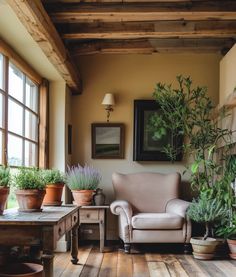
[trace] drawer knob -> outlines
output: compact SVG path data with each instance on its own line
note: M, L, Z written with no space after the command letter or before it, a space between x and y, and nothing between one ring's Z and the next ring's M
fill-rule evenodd
M74 222L76 222L77 218L77 216L72 217L74 218Z
M86 217L89 218L90 216L90 214L87 214Z
M59 235L61 235L62 231L61 227L59 227L58 232Z

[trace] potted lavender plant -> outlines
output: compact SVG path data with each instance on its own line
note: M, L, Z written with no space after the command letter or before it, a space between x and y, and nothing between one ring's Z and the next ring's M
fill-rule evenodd
M86 165L83 167L78 164L78 166L73 166L69 168L66 174L66 183L72 192L72 193L74 200L74 204L78 205L79 206L84 206L91 205L94 191L96 190L101 179L101 175L98 170L91 166Z

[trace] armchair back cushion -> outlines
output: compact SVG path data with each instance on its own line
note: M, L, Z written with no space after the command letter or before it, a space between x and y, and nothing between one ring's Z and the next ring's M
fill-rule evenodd
M166 205L169 200L180 197L179 196L180 174L178 173L167 174L151 173L143 173L127 174L113 173L112 180L117 200L125 200L129 202L132 206L134 213L164 213L165 211Z

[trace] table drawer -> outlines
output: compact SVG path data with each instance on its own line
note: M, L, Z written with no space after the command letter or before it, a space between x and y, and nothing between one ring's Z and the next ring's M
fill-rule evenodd
M56 237L57 241L59 239L65 234L66 230L65 221L62 222L58 225L56 227L56 231L55 229L56 233Z
M80 222L86 222L87 220L90 221L94 221L92 220L96 221L99 220L99 212L98 210L82 209L80 211Z
M78 212L77 212L73 214L72 213L71 219L71 223L72 227L78 223Z

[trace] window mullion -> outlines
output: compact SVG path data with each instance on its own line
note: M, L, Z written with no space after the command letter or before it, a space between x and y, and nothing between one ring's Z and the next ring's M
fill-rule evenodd
M23 76L23 103L25 107L26 102L26 77L24 73ZM24 138L22 141L22 163L25 167L25 140ZM26 111L24 106L23 109L23 136L25 139L25 129Z
M3 85L5 93L5 96L4 101L5 99L4 108L4 126L5 130L3 140L3 165L5 165L5 167L8 163L8 151L7 147L8 143L8 97L9 79L9 61L8 57L4 56L3 62L4 61L3 65L4 69L3 70L4 74L3 79L4 84Z

